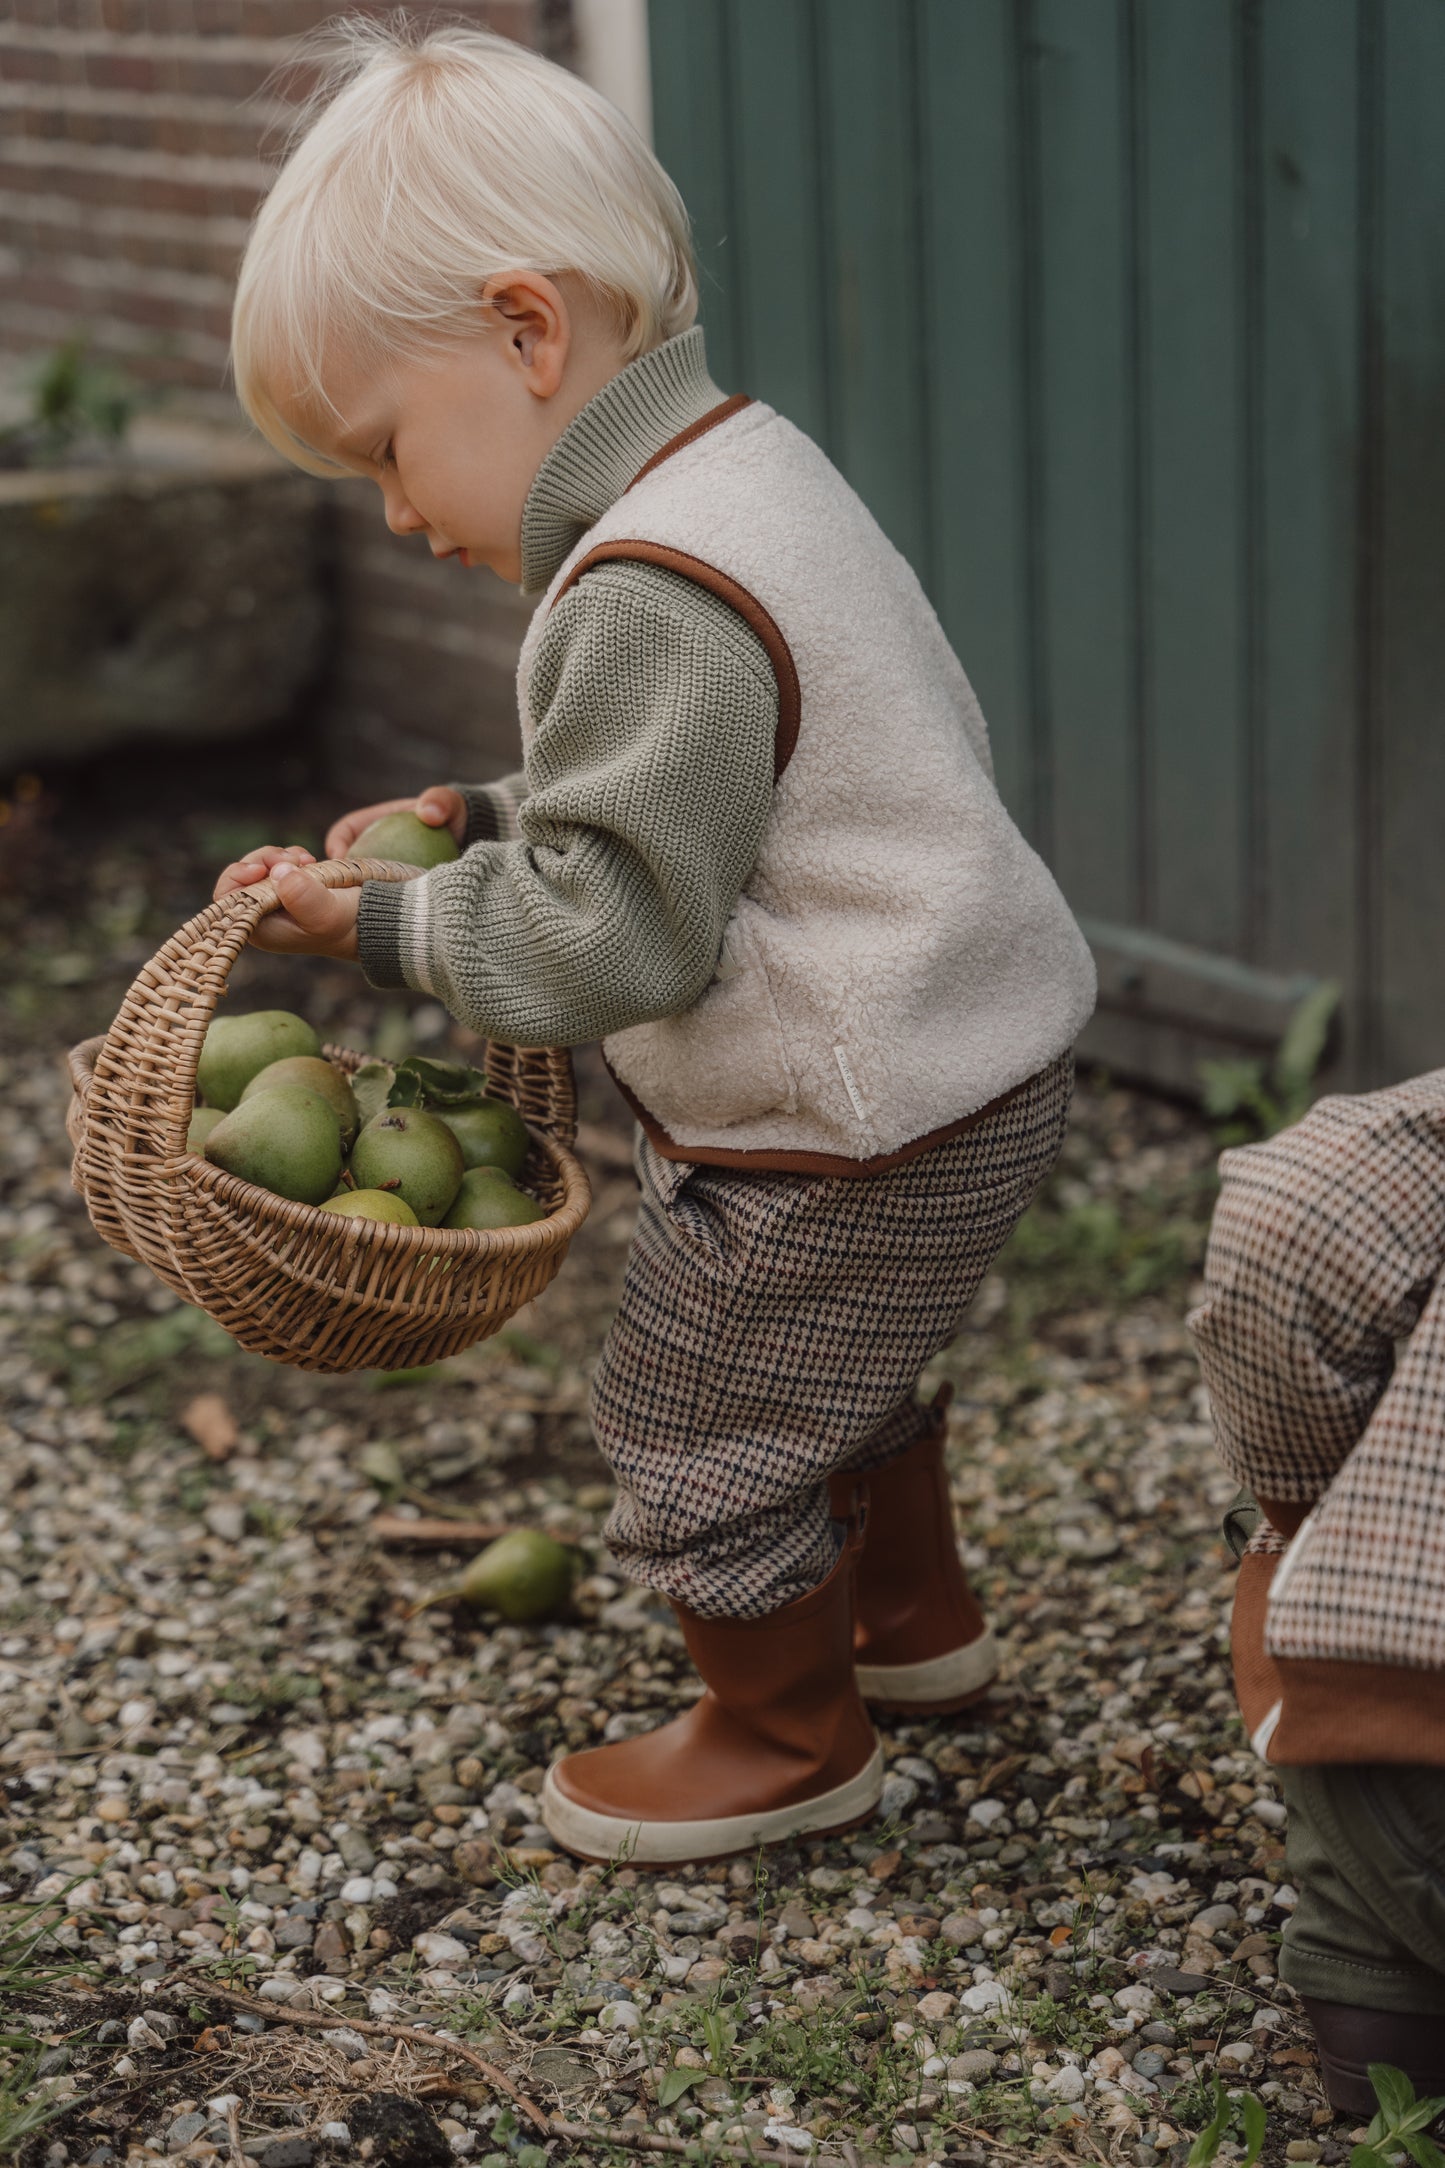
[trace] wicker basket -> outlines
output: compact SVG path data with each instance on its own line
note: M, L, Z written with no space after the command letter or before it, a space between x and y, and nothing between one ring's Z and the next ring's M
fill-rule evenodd
M73 1179L103 1240L149 1266L165 1284L215 1318L244 1348L301 1368L326 1373L411 1367L444 1358L495 1332L551 1281L591 1204L587 1176L569 1149L575 1135L575 1090L568 1051L489 1044L484 1065L492 1090L510 1100L529 1125L532 1142L525 1178L549 1216L528 1226L490 1232L409 1227L339 1215L279 1198L210 1164L186 1148L202 1041L232 966L256 921L279 902L274 885L264 881L214 903L180 929L139 973L108 1033L74 1048L68 1060L75 1093L66 1125L75 1148ZM329 887L415 877L416 869L370 860L344 860L313 868ZM342 1070L353 1071L364 1057L329 1045L324 1051Z

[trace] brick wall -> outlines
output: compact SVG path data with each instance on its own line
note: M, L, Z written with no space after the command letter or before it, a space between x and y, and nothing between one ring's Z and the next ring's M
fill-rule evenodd
M232 279L250 216L270 174L262 149L283 121L296 39L340 10L323 0L0 0L0 353L14 359L45 350L84 328L95 355L116 361L187 409L230 419L237 411L224 383ZM338 650L324 718L337 773L377 791L400 790L456 772L481 777L513 764L515 733L511 669L526 610L492 575L430 564L424 546L388 536L374 494L361 485L336 491ZM569 0L446 0L442 12L499 30L565 61L571 57Z

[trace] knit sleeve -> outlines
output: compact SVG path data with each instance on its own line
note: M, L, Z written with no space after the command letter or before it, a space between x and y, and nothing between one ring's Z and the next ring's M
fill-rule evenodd
M757 854L773 788L778 689L765 651L749 627L726 604L676 573L637 563L608 563L587 573L553 610L533 664L531 693L535 722L514 840L477 840L455 861L404 885L366 883L357 921L362 961L373 984L428 990L469 1028L517 1044L577 1044L685 1009L699 998L715 971L726 924Z
M466 804L467 816L462 848L479 841L514 840L520 835L519 808L527 789L525 772L518 772L486 784L452 783Z

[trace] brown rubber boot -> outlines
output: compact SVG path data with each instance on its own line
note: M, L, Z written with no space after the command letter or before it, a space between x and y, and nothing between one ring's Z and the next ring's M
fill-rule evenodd
M1367 2074L1370 2063L1390 2064L1410 2078L1420 2099L1445 2095L1445 2016L1401 2014L1323 2001L1304 1995L1300 2000L1316 2037L1326 2094L1331 2106L1368 2119L1380 2106Z
M959 1560L943 1448L951 1386L943 1386L930 1405L931 1428L918 1443L893 1461L867 1472L868 1506L866 1536L858 1573L855 1657L860 1694L874 1707L917 1715L951 1713L984 1697L999 1664L992 1633L971 1590ZM831 1479L832 1511L841 1515L857 1479L843 1470Z
M883 1753L857 1691L852 1664L853 1585L858 1541L852 1534L833 1571L817 1589L770 1615L749 1619L702 1619L674 1604L690 1655L708 1690L684 1715L648 1734L565 1757L549 1769L541 1800L541 1818L558 1843L585 1859L655 1864L707 1859L808 1833L835 1831L864 1820L876 1809L883 1780Z

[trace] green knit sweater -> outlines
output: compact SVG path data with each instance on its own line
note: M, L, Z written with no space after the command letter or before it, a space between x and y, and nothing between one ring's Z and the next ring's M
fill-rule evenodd
M551 612L531 679L536 726L523 771L491 785L463 785L469 819L462 858L403 885L365 883L357 926L363 967L374 985L425 989L478 1033L519 1044L578 1044L691 1006L713 977L727 921L756 857L772 796L778 688L764 648L745 621L717 597L677 574L638 562L607 562L586 573ZM538 470L525 506L522 531L523 591L542 591L589 527L615 502L652 454L723 399L708 373L700 328L629 364L572 421Z

